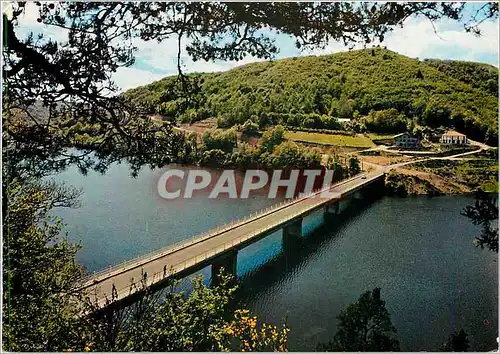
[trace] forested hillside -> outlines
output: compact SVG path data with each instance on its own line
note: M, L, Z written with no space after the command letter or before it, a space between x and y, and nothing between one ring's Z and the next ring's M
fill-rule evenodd
M483 63L459 61L431 59L424 59L425 63L434 67L446 74L465 83L471 84L474 88L482 88L494 95L498 95L498 69L491 65Z
M218 117L218 126L225 127L241 124L250 119L261 126L278 123L290 126L333 129L346 128L339 125L337 118L352 118L348 129L395 132L417 125L432 127L452 127L474 138L495 143L498 135L497 112L498 108L497 87L498 69L484 64L433 60L425 61L409 58L386 49L378 48L337 53L331 55L291 58L268 62L259 62L246 65L224 72L191 75L199 79L201 91L187 103L184 98L175 98L175 78L168 77L148 85L129 90L124 95L143 106L151 113L156 113L186 121L194 121L210 117Z

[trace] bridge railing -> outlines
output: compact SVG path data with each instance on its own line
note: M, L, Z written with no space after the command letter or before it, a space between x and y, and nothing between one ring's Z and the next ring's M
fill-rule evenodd
M122 272L131 267L135 267L177 251L190 245L195 244L229 230L239 225L264 216L277 210L282 207L290 205L303 199L306 199L314 195L346 183L359 177L359 175L357 175L333 185L323 188L319 188L305 195L300 195L292 199L286 199L281 202L252 213L246 217L233 220L229 222L203 233L194 236L186 240L181 241L166 247L152 251L148 253L106 268L99 271L94 272L81 280L84 287L89 286L93 283L109 277ZM250 233L243 241L235 243L230 241L228 248L224 248L223 251L232 247L235 245L259 234L269 227ZM199 255L193 258L193 265L204 259L196 260ZM280 220L275 226L283 222ZM302 213L303 211L293 216L294 217ZM185 267L178 271L181 271L187 267ZM205 258L213 257L213 255Z

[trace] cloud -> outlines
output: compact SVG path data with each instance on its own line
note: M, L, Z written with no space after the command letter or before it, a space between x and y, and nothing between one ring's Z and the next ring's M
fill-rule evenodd
M25 9L18 19L18 25L15 31L25 38L32 31L35 35L39 34L43 34L45 38L54 40L59 42L63 42L68 40L68 35L69 31L60 27L50 26L37 22L39 15L39 7L33 2L27 1L25 7Z
M133 39L133 45L137 47L136 58L136 67L165 75L173 75L177 73L177 63L178 45L176 36L173 36L159 43L154 41L145 41L138 39ZM203 60L193 61L187 54L185 50L181 51L181 65L182 71L186 73L199 72L212 72L228 70L234 67L257 61L261 61L263 59L248 57L239 61L225 61L217 60L208 62Z
M149 71L139 69L130 67L121 67L113 74L112 78L115 83L122 91L139 86L148 84L154 81L161 79L164 75L159 74L155 74Z
M498 48L499 42L498 21L488 21L481 24L482 34L479 38L471 33L467 33L461 25L451 20L443 20L433 26L427 19L417 19L413 18L405 23L404 28L397 28L386 36L386 40L382 43L374 43L374 45L379 44L399 53L414 58L433 58L485 62L498 66ZM323 49L304 50L300 55L322 55L349 50L341 42L332 41ZM353 49L362 49L363 45L358 45Z
M498 60L498 48L499 42L498 25L498 21L490 21L484 22L481 26L482 32L482 36L478 37L471 33L467 33L461 25L455 23L451 23L451 20L444 20L436 24L435 31L432 25L428 20L420 19L411 19L402 29L397 29L389 35L385 45L390 49L411 57L451 59L473 61L488 62L497 66Z

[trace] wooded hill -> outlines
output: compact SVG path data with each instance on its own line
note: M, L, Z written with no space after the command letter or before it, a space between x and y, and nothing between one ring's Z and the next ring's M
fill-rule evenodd
M456 61L426 60L413 59L383 48L377 48L337 53L331 55L290 58L267 62L251 63L225 72L196 74L190 76L199 80L200 91L188 100L175 93L179 84L175 77L167 77L148 85L129 90L123 94L142 106L150 113L156 113L186 121L193 121L217 116L219 126L228 127L251 120L261 126L278 123L291 126L336 129L341 128L336 118L351 118L353 123L347 129L356 129L393 132L417 126L440 127L450 127L467 134L473 138L496 144L498 133L498 69L488 64Z

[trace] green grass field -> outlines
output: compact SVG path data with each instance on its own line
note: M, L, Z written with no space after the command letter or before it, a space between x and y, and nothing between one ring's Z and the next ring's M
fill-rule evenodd
M395 134L386 134L370 133L365 134L372 140L381 140L392 139Z
M298 141L314 143L344 147L369 148L375 146L371 139L361 134L353 136L337 134L330 134L310 132L293 131L289 131L285 134L286 138L294 141Z

